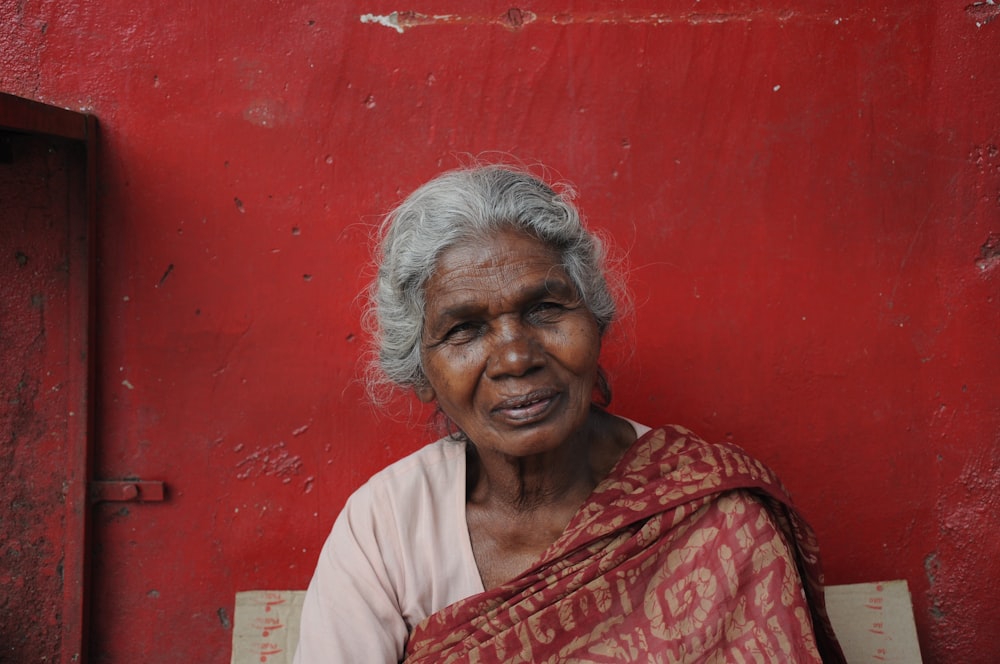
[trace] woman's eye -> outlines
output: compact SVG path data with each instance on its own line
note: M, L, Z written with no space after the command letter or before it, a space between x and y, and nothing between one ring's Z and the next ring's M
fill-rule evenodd
M529 311L530 316L543 320L553 317L563 311L565 307L559 303L553 302L542 302L533 306Z
M468 322L464 322L455 325L450 328L445 335L445 339L454 341L458 340L462 340L470 338L476 334L478 328L474 323Z

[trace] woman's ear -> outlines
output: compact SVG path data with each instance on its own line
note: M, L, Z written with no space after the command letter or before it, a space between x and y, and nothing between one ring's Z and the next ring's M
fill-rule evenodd
M433 388L425 382L413 388L416 395L421 402L426 403L430 403L435 400L436 394Z

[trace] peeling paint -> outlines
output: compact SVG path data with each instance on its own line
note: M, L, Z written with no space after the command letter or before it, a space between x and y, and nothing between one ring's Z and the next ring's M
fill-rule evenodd
M224 630L231 630L232 626L228 613L224 607L220 607L217 611L217 615L219 619L221 625Z
M251 477L281 477L285 480L290 481L290 475L298 475L301 471L303 464L300 456L290 454L286 449L284 440L275 444L255 451L237 463L236 467L240 472L236 475L237 479L247 479Z
M404 33L404 28L399 24L398 13L394 12L388 15L363 14L360 18L361 23L371 23L388 27L395 30L400 33Z
M976 265L982 273L993 269L1000 265L1000 233L990 233L987 239L981 246L979 252L979 256L976 261Z
M517 8L512 8L500 16L443 14L430 15L412 11L397 11L382 15L364 14L359 17L361 23L380 25L392 29L401 34L414 27L437 25L495 25L512 30L518 30L527 25L535 23L561 25L644 25L659 26L677 24L697 25L708 24L743 23L758 21L770 21L784 23L796 20L809 21L832 21L838 25L848 18L841 15L833 17L825 13L805 13L788 10L774 11L762 9L743 12L699 12L632 14L616 12L538 14L534 12Z
M939 622L946 618L946 613L942 610L936 589L940 573L941 563L938 552L934 551L926 556L924 560L924 568L926 577L928 581L928 597L929 601L928 614L935 622Z
M983 2L977 2L965 7L965 10L973 19L977 28L980 28L994 21L1000 14L1000 5L996 4L995 0L986 0Z

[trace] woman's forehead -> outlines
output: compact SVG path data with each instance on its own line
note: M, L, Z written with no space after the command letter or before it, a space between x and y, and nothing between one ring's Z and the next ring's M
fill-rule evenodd
M513 295L546 288L558 291L571 286L558 251L537 238L521 231L510 230L496 232L481 238L464 240L451 246L440 255L433 273L425 286L425 297L429 306L434 302L448 305L492 295Z

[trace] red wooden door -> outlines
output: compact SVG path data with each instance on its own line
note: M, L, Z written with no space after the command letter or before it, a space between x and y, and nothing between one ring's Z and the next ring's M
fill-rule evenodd
M94 120L83 115L0 94L0 479L0 662L75 662L85 655L86 617L87 489L91 412L91 248L94 211Z

